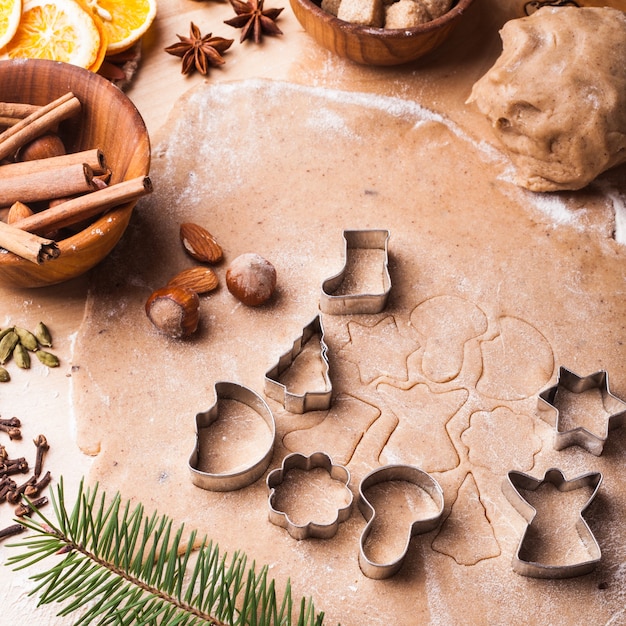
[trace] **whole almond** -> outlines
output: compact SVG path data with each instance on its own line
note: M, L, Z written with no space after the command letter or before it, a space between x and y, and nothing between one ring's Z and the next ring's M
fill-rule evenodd
M7 223L12 224L22 219L33 215L33 211L26 205L21 202L17 201L10 208L7 217Z
M221 261L223 257L223 253L222 249L213 236L206 229L199 225L194 223L182 223L180 226L180 238L184 248L191 257L198 261L208 263L217 263Z
M175 286L189 289L199 294L207 293L218 287L219 280L215 272L210 267L196 266L181 271L168 282L168 286Z

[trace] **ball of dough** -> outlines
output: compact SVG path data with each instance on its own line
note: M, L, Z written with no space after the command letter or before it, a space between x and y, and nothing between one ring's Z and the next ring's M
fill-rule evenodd
M498 138L508 151L516 170L516 184L534 191L574 190L582 188L604 171L626 160L626 13L610 8L544 7L530 16L507 22L501 30L503 52L493 67L474 85L468 102L474 102L491 123Z

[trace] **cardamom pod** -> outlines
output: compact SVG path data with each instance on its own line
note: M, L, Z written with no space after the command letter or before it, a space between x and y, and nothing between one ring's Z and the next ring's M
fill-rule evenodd
M39 343L40 344L45 347L52 347L52 339L49 331L47 327L43 322L39 322L34 332L35 335Z
M38 341L36 337L33 333L26 329L19 327L15 326L14 331L16 332L23 347L31 351L35 351L39 348Z
M14 330L14 327L8 327L0 331L0 340L7 334L13 330Z
M5 362L9 360L13 352L13 351L19 340L17 333L12 330L4 336L0 341L0 365L4 365Z
M41 350L35 352L40 362L48 367L52 368L54 367L58 367L60 363L58 357L51 353Z
M29 354L27 350L21 342L18 342L15 347L13 352L13 356L18 367L25 369L30 369L30 358Z
M5 368L1 367L0 368L0 383L6 382L10 382L10 377L9 373Z

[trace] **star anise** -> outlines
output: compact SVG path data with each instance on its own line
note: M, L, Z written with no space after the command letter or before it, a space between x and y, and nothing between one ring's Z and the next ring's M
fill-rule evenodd
M225 52L232 44L234 40L220 37L213 37L212 33L202 36L199 28L191 21L190 26L190 37L177 35L180 41L164 49L168 53L182 58L182 74L187 74L196 70L203 75L207 74L211 66L217 66L226 63L221 54Z
M264 0L229 0L237 16L225 21L225 23L236 28L242 28L240 43L247 39L251 38L257 44L261 41L263 34L279 35L283 33L276 24L275 21L283 10L283 8L277 9L273 8L267 9L263 9Z

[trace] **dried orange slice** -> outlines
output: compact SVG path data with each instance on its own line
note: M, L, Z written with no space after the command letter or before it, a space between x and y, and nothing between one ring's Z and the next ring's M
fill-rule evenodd
M11 58L37 58L61 61L80 66L96 72L105 57L107 44L106 35L102 26L87 7L77 0L24 0L20 22L15 35L1 52L3 56Z
M107 34L108 45L107 54L112 55L128 49L144 35L156 17L157 7L157 0L85 0L86 4L90 6L94 12L102 21Z
M0 0L0 48L6 45L12 38L17 30L20 20L22 9L22 0Z

